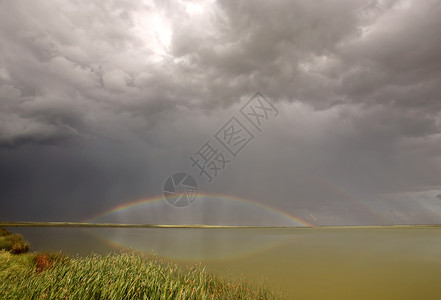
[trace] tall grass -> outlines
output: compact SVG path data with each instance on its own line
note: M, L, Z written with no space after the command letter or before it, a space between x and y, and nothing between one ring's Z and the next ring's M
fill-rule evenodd
M3 250L8 251L14 254L18 254L27 252L28 251L30 247L29 243L24 240L22 235L18 234L14 234L8 231L1 227L0 228L0 250Z
M0 237L3 236L9 235L12 233L8 231L2 227L0 227Z
M79 257L63 258L52 255L43 259L35 254L12 255L6 252L0 252L0 299L129 299L254 299L275 299L274 295L262 287L248 285L242 281L231 281L213 276L200 267L183 268L156 258L134 253L124 253L103 255L91 255L84 258ZM40 263L46 259L49 263ZM39 262L43 267L38 267Z

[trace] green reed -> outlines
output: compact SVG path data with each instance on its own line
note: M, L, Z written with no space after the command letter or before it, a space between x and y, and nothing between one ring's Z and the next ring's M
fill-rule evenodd
M2 251L0 255L0 299L148 299L275 299L274 295L262 286L250 285L241 280L235 281L215 276L209 273L202 266L184 267L164 261L154 257L132 252L123 252L118 254L100 255L95 254L85 257L64 257L52 254L38 254L34 253L15 255Z

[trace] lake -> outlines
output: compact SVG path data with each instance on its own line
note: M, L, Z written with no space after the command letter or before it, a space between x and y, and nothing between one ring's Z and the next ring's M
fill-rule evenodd
M147 253L153 253L181 264L191 264L201 262L213 273L236 277L242 277L252 282L265 282L267 286L286 293L289 299L439 299L441 294L441 228L431 227L319 228L196 229L118 228L60 228L16 227L8 230L22 234L31 244L33 250L60 250L69 254L87 255L92 252L107 253L129 248Z

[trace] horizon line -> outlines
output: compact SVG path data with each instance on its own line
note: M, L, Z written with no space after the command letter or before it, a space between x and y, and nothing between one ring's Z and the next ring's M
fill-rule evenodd
M7 227L107 227L136 228L177 228L222 229L250 229L254 228L258 229L285 228L364 228L387 227L441 227L441 224L407 224L385 225L325 225L303 226L269 226L247 225L218 225L196 224L131 224L109 223L98 223L76 222L25 222L0 222L0 226Z

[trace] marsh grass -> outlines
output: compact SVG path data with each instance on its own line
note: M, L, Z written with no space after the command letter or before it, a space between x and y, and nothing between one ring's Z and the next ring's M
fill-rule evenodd
M58 254L38 254L34 253L18 255L13 255L3 250L0 254L0 299L7 299L172 299L272 299L276 298L272 293L260 286L249 285L242 281L232 281L214 276L204 270L201 266L186 267L180 267L157 258L132 252L123 252L118 254L100 255L95 254L85 257L63 257Z
M1 227L0 228L0 250L3 250L8 251L14 254L18 254L25 253L29 250L30 246L30 244L24 240L22 235L18 234L14 234L8 231Z

